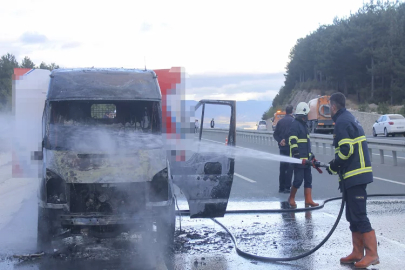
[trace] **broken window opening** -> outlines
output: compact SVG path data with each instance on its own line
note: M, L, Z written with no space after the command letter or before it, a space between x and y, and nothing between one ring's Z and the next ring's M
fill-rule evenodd
M49 130L47 130L47 138L51 148L72 148L77 144L87 140L91 140L97 132L100 139L100 134L109 138L101 142L106 145L108 144L113 148L118 144L122 146L130 144L140 140L136 136L144 134L161 135L161 110L159 101L90 101L74 100L72 101L52 101L49 103L50 109L50 116L47 122L49 123ZM106 113L111 113L106 117Z
M117 128L122 126L135 128L144 132L152 133L156 134L161 132L161 123L160 119L161 115L159 102L155 101L111 101L107 104L105 101L101 103L94 101L55 101L51 103L51 115L50 124L69 125L87 125L100 126L111 125Z

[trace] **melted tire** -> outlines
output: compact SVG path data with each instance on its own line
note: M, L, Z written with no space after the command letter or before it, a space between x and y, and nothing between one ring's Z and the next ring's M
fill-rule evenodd
M174 199L171 205L167 207L167 210L163 212L161 216L157 219L156 225L157 229L157 242L166 250L170 250L172 247L173 249L174 241L175 225L176 219L175 204Z
M38 251L43 251L45 252L51 249L52 245L53 232L51 224L52 224L50 214L48 209L43 209L45 208L38 207L38 214L37 241L37 247Z

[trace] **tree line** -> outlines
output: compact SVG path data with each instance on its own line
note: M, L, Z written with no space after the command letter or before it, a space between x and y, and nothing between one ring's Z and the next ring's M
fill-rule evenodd
M0 111L11 111L12 89L12 76L14 72L14 68L29 68L33 69L34 68L45 69L52 70L60 67L54 63L49 64L49 65L44 62L37 66L32 62L30 58L26 56L19 64L16 58L13 54L8 53L0 57Z
M386 1L371 1L363 5L356 13L344 18L335 18L331 25L322 25L315 31L303 38L298 39L295 45L291 50L286 68L285 81L279 92L274 99L271 108L263 114L263 119L268 119L278 109L283 107L292 96L294 90L305 90L318 89L324 92L329 90L341 92L350 97L359 104L371 103L393 105L401 105L405 103L405 4L398 1L394 2Z

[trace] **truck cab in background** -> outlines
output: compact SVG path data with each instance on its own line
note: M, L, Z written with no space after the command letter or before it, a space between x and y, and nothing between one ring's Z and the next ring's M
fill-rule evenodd
M307 124L309 129L311 133L333 133L334 127L334 123L331 117L331 113L329 104L329 100L330 96L320 96L317 98L313 99L308 102L309 108L310 106L310 111L308 115L308 120Z
M274 117L272 119L272 130L274 131L279 120L280 120L285 117L286 113L285 111L278 110L278 112L277 110L275 114L274 112Z

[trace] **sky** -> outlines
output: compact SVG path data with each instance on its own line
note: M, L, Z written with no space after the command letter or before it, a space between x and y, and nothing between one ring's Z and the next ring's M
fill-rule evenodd
M238 100L272 100L283 84L285 68L290 50L299 38L304 37L324 24L331 24L335 16L344 17L356 12L363 5L363 0L300 0L230 1L226 0L184 1L165 0L145 1L89 1L75 1L19 0L17 5L14 1L2 1L0 12L0 54L13 53L20 62L27 55L36 64L53 62L63 67L110 67L141 68L158 69L180 66L185 68L190 82L186 84L188 96L196 100L211 97L226 97Z

